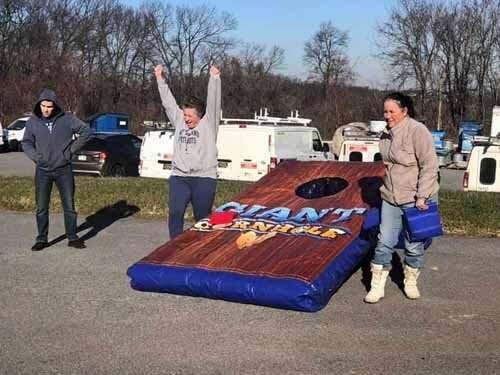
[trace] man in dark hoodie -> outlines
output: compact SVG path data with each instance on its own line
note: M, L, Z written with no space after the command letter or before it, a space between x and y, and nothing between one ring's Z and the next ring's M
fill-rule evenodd
M26 124L22 145L24 152L36 164L35 181L37 211L36 216L38 235L31 250L38 251L46 247L48 243L49 207L52 188L54 182L59 191L64 213L64 221L66 234L68 241L68 246L81 249L85 247L84 241L77 236L77 214L74 207L74 180L71 165L72 155L76 152L88 141L92 134L92 130L83 122L73 115L62 110L55 94L52 90L44 89L41 94L33 109L33 114ZM78 138L73 139L73 134L79 134Z

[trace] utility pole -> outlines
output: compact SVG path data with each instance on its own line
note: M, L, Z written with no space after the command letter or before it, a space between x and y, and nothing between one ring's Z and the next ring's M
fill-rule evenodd
M439 131L441 130L442 122L441 118L442 112L442 103L441 88L439 84L438 91L438 113L437 126L437 130Z
M442 127L442 87L444 82L443 73L442 71L441 73L438 82L438 115L437 126L437 130L440 131Z

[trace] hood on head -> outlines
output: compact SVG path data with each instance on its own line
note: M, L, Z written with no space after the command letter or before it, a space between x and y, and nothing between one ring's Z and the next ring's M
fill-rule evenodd
M50 101L54 103L54 109L51 117L57 116L60 112L61 114L62 110L58 102L57 96L56 95L54 91L49 89L44 89L41 93L38 100L35 104L33 109L33 113L39 118L43 118L43 116L40 107L40 103L43 101Z

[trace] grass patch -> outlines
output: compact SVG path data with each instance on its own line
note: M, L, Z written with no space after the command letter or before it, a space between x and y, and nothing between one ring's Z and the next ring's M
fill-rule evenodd
M500 237L500 193L474 192L446 191L442 191L439 195L440 208L444 226L446 233L478 237Z
M83 216L90 215L121 200L125 200L128 205L135 206L140 209L134 216L139 218L165 220L167 213L167 205L168 187L167 180L138 178L101 178L81 176L76 176L76 191L75 200L78 213ZM478 237L500 237L500 194L496 193L442 191L439 196L441 213L445 230L449 234L453 234ZM0 182L0 209L5 210L35 212L34 183L31 177L1 177ZM250 184L245 182L225 181L218 181L215 207L229 201L232 197L244 190ZM62 212L60 201L55 186L51 201L51 212ZM187 220L194 220L190 208L187 213Z
M161 179L137 178L102 178L82 176L75 176L76 187L75 200L76 211L81 215L90 215L107 206L112 205L122 200L126 201L128 205L138 207L139 211L133 216L138 218L149 219L165 219L167 213L168 181ZM13 211L36 212L34 179L30 177L1 177L0 182L0 209ZM245 189L250 183L227 181L218 181L217 190L215 201L215 207L230 200L230 198ZM50 208L50 212L63 212L57 189L54 185L52 193ZM194 220L190 207L187 212L187 220Z

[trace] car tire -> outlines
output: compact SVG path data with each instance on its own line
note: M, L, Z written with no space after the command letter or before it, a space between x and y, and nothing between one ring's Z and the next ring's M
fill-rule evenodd
M21 143L16 140L14 140L9 142L9 149L14 152L16 152L20 151L21 145Z
M104 174L105 176L122 177L126 176L126 172L124 167L120 164L116 163L116 164L109 165L106 169L106 173Z

